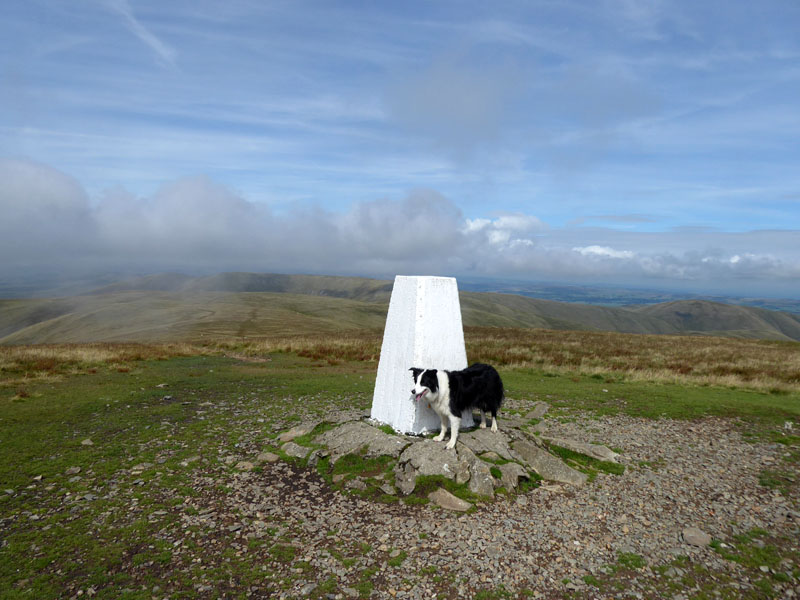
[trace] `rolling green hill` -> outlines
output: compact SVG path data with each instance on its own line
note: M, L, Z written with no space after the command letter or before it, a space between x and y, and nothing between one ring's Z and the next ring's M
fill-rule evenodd
M748 338L782 339L783 337L800 341L800 319L798 315L759 308L725 304L714 302L691 300L664 303L636 308L634 312L656 318L674 327L682 333L721 335Z
M382 328L385 319L386 305L339 298L276 293L255 293L203 292L192 294L173 292L121 292L56 300L0 301L0 344L62 343L105 341L153 341L196 340L205 337L248 337L272 334L322 333L361 328Z
M190 277L171 274L146 277L107 286L85 295L54 299L0 300L0 344L66 343L102 341L168 341L334 332L353 329L382 329L393 283L385 281L359 278L239 273L227 273L209 277ZM800 341L800 318L792 314L747 307L692 300L637 307L606 307L544 300L509 294L460 292L464 325L661 334L695 334Z

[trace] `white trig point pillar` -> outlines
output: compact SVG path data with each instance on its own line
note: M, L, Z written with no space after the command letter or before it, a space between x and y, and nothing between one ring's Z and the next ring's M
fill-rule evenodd
M444 277L396 276L394 283L385 328L371 412L372 419L388 424L398 432L418 434L441 428L440 418L425 401L416 402L410 393L414 384L410 368L457 370L466 368L467 362L456 278ZM466 410L462 416L462 427L474 426L471 410Z

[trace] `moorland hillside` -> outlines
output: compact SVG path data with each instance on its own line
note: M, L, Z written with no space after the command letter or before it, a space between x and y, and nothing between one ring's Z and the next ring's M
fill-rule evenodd
M393 284L388 281L351 277L238 273L225 273L206 277L165 274L138 278L105 286L83 295L60 298L0 300L0 344L74 343L102 341L175 341L208 338L244 338L271 335L329 333L362 329L382 329ZM800 317L789 313L699 300L676 301L647 306L611 307L537 299L519 295L482 292L460 292L464 326L533 328L650 334L707 335L800 342Z

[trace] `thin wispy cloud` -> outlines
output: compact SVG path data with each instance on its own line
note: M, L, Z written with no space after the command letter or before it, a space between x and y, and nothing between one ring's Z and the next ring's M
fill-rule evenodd
M569 222L569 225L574 226L583 225L592 222L603 222L611 224L629 224L658 223L657 217L640 214L629 214L627 215L591 215L578 217Z
M135 16L128 0L100 0L106 7L121 17L125 25L131 33L137 37L144 45L154 53L161 63L167 66L175 67L176 54L175 50L163 42L146 27Z

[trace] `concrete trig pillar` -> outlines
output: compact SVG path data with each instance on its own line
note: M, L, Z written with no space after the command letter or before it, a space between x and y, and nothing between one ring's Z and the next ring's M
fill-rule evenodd
M439 429L441 425L438 416L425 401L414 402L411 392L413 381L410 367L456 370L466 368L467 362L456 278L439 277L396 276L394 283L385 328L371 412L372 419L388 424L401 433L420 433ZM466 410L462 416L462 427L474 426L471 410Z

